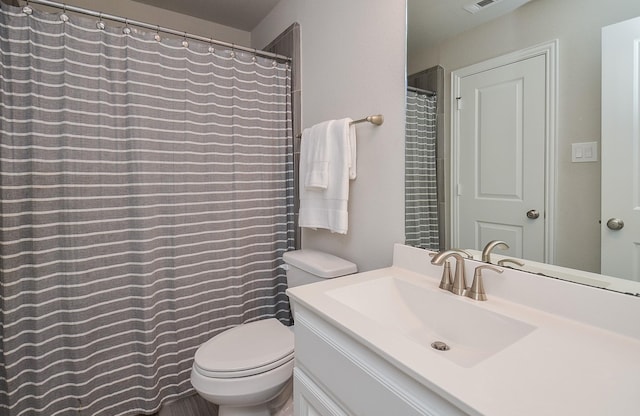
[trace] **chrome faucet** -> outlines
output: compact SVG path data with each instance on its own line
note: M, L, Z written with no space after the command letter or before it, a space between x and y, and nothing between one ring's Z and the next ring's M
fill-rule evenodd
M441 281L441 287L446 290L448 290L457 295L465 295L467 288L466 283L464 259L458 250L447 250L438 253L432 258L431 263L435 265L444 265L449 257L454 257L456 261L453 283L449 289L445 289Z
M484 248L482 252L482 261L487 263L491 263L491 258L490 260L491 253L494 248L509 249L509 247L506 242L499 240L493 240L489 242L488 242L486 246Z

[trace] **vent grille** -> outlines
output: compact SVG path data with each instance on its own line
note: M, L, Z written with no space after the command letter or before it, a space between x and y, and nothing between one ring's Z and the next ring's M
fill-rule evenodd
M480 1L468 5L463 7L464 9L470 13L474 14L482 10L483 9L500 2L503 0L480 0Z

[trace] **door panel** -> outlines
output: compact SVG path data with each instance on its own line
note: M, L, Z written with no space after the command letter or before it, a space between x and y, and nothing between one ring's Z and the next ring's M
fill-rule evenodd
M546 104L546 57L540 55L460 78L459 114L458 209L458 242L459 247L481 249L491 239L505 240L512 247L506 253L513 256L544 262L545 220L544 216ZM526 212L532 209L542 213L538 219L527 219Z
M640 281L640 85L640 18L636 18L603 28L602 33L602 182L601 209L602 215L601 242L601 273L605 274ZM618 218L624 220L624 227L618 230L612 230L606 225L610 218Z
M474 144L477 148L474 163L478 170L475 174L477 182L478 198L510 200L522 200L522 142L523 138L522 129L522 101L523 79L518 79L495 85L481 86L475 91L478 103L476 107L478 124Z

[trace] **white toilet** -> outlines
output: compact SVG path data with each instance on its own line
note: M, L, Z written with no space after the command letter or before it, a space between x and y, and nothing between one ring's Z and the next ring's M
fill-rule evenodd
M294 336L290 328L271 318L240 325L220 333L199 347L195 354L191 375L191 383L201 397L219 406L219 416L269 416L283 404L291 393L291 383L294 361ZM282 256L286 264L288 286L293 287L316 282L357 272L356 265L338 257L318 251L305 249L287 252Z

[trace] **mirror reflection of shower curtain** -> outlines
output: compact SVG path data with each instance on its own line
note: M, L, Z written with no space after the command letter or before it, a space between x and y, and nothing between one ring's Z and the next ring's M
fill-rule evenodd
M407 101L405 147L405 234L406 244L417 247L435 250L439 249L438 207L437 190L436 161L436 97L412 90L407 90Z

